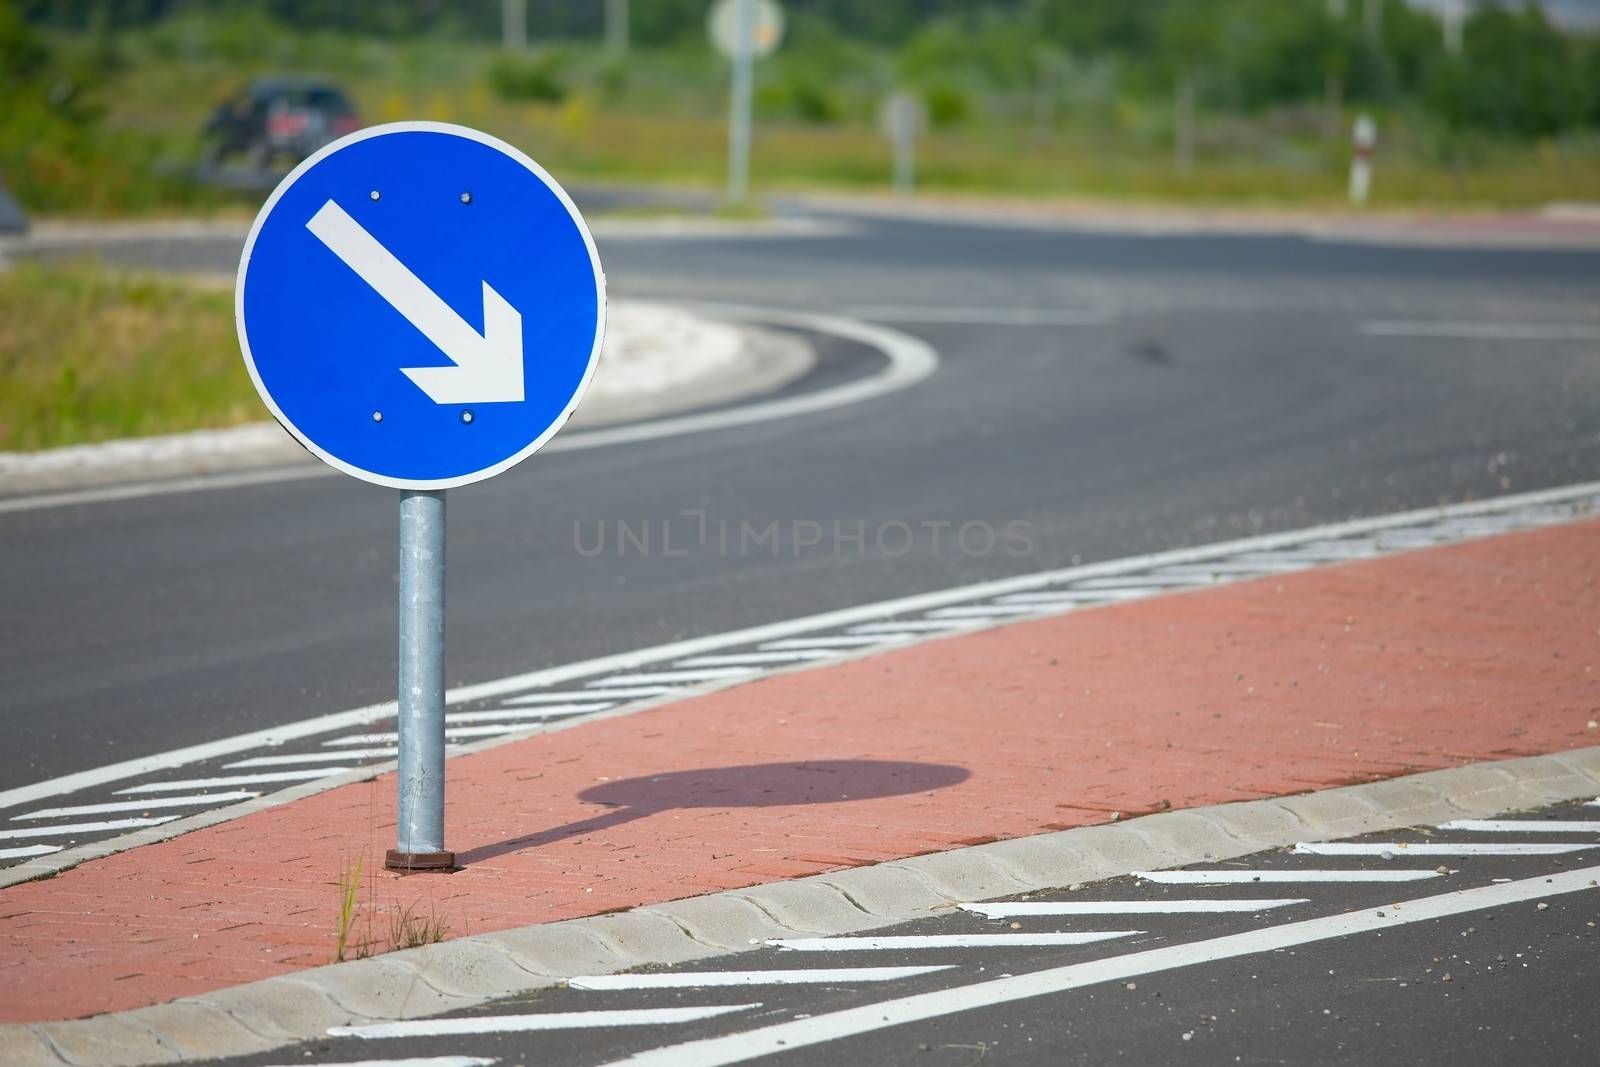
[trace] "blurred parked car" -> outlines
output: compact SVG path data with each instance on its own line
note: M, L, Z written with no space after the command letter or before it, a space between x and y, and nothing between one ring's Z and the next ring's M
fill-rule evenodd
M220 105L209 120L203 134L205 163L215 165L240 155L247 166L261 169L283 159L296 164L325 144L361 126L356 111L345 92L334 82L311 78L275 77L258 79Z

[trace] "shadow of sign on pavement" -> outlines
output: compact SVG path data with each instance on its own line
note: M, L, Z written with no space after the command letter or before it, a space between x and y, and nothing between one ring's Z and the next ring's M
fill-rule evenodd
M872 760L821 760L701 768L616 780L581 791L578 799L612 809L591 818L474 848L457 855L458 862L465 865L616 826L675 809L696 808L744 808L811 805L903 795L951 787L969 778L970 771L954 765Z

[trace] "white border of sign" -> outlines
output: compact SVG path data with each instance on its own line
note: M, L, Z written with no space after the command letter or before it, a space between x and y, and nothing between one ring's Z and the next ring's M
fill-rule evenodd
M581 402L597 370L605 332L606 310L605 276L592 235L575 205L562 186L531 158L517 148L486 133L456 124L422 121L404 121L363 128L327 144L299 164L279 183L262 207L252 225L242 251L235 287L236 329L243 358L256 390L277 421L313 454L341 472L370 483L401 489L440 490L474 483L502 473L537 451L565 425ZM435 480L410 480L381 475L354 466L328 453L305 435L283 413L261 381L248 341L244 316L244 290L247 271L259 231L281 197L309 169L329 155L364 139L398 132L429 132L449 134L472 140L498 150L526 168L556 195L577 227L588 252L595 279L597 310L595 334L584 375L565 412L531 443L512 456L493 465L465 475Z

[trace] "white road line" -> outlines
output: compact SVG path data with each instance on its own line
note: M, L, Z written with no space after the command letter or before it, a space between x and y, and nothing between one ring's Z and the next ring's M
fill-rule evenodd
M1159 590L1143 589L1129 589L1125 590L1064 591L1016 594L999 598L997 604L1034 604L1038 605L1102 603L1136 599L1152 595Z
M1164 576L1180 576L1197 575L1201 576L1274 574L1303 569L1303 564L1296 562L1263 562L1245 563L1225 561L1219 561L1215 563L1183 565L1161 568L1158 574Z
M1386 854L1397 858L1415 855L1432 856L1481 855L1547 855L1568 853L1597 847L1600 842L1567 844L1506 842L1502 843L1399 843L1395 842L1361 843L1332 842L1328 843L1303 843L1294 845L1293 854L1333 856L1338 855L1382 856Z
M570 681L733 647L774 642L889 616L964 603L1011 597L1093 577L1141 572L1170 565L1265 556L1269 559L1289 559L1294 550L1342 543L1336 540L1430 523L1485 517L1503 520L1505 529L1521 529L1575 517L1578 503L1600 496L1600 481L1547 490L1376 517L983 582L703 636L518 674L452 689L445 695L450 705L501 697L515 704L571 700L574 694L527 692ZM127 760L1 791L0 809L32 803L40 799L303 738L372 725L394 717L392 700ZM654 687L645 692L584 693L584 697L658 696L672 692L672 687ZM1327 552L1307 559L1309 565L1357 554L1334 556ZM1364 555L1379 554L1369 540Z
M1297 947L1301 945L1585 890L1600 873L1597 867L1459 891L1407 901L1402 909L1369 909L1289 923L1208 939L923 993L642 1052L606 1067L719 1067L914 1022L1215 961Z
M140 800L41 809L13 816L12 821L30 820L71 816L105 814L130 811L139 811L226 803L256 798L259 792L239 790L234 791L175 797L151 798Z
M997 618L1005 616L1036 614L1049 609L1049 604L1025 603L1004 605L993 604L976 606L960 606L934 610L927 615L931 619L974 619Z
M1085 580L1073 583L1070 591L1101 591L1118 592L1149 588L1154 589L1161 589L1174 586L1185 587L1200 583L1193 577L1183 575L1157 574L1144 574L1122 577Z
M1430 547L1441 544L1450 539L1447 531L1401 531L1395 533L1381 536L1378 540L1383 548L1390 549L1404 548L1405 549Z
M786 650L703 656L678 661L674 666L688 668L699 667L741 666L798 662L833 658L833 652L821 649L792 649Z
M447 723L494 722L537 720L584 714L592 714L614 706L610 701L593 704L571 704L489 710L485 711L448 713L446 717Z
M1546 821L1524 820L1482 820L1465 819L1449 821L1439 828L1449 830L1499 833L1503 832L1518 833L1522 832L1539 833L1600 833L1600 821Z
M912 634L960 629L969 625L978 620L947 621L912 620L901 622L867 624L850 628L851 634Z
M692 306L709 314L766 324L785 325L839 336L879 350L888 358L888 366L876 375L836 386L762 402L747 403L724 409L557 436L545 448L545 452L645 441L683 434L750 424L764 425L778 419L828 410L907 388L928 377L938 368L938 356L928 344L907 334L871 323L814 313L707 303Z
M398 739L398 731L389 731L385 732L374 732L351 735L325 740L321 744L326 747L377 746L385 746L381 750L395 746ZM357 758L346 752L334 753L348 762Z
M1346 541L1330 540L1319 541L1314 544L1276 550L1245 554L1237 558L1236 562L1251 563L1303 563L1318 564L1346 560L1365 559L1381 554L1383 550L1374 537Z
M996 903L961 904L959 908L992 918L1120 914L1178 914L1255 912L1308 903L1306 898L1278 898L1274 899L1184 899L1180 900L1049 902L1032 901Z
M445 733L447 741L452 740L497 736L503 734L515 732L525 727L514 722L507 724L494 724L459 726L447 726ZM394 740L398 741L397 733Z
M830 951L892 951L922 949L1003 948L1079 945L1137 935L1144 931L1057 932L992 934L904 935L822 937L767 940L766 944L788 950L813 952Z
M50 826L0 830L0 839L6 840L47 836L56 837L150 826L176 820L183 816L174 815L165 817L131 818L98 822L67 824L58 824Z
M321 743L326 747L373 745L392 745L398 743L398 731L388 731L358 734L327 740ZM445 730L446 741L482 737L496 736L517 731L520 727L513 724L452 727Z
M314 1067L491 1067L501 1061L497 1059L481 1057L452 1055L448 1056L335 1062L319 1061ZM273 1065L275 1067L308 1067L303 1060L300 1064Z
M872 636L851 636L842 634L828 637L802 638L790 638L764 643L760 647L764 649L820 649L865 647L882 644L886 645L894 643L892 639Z
M255 757L225 764L223 769L282 766L291 766L314 763L359 760L382 760L396 757L399 749L392 747L376 747L351 751L302 753L298 754Z
M308 462L291 466L280 466L183 478L24 496L0 501L0 514L106 502L197 491L232 488L322 477L335 473L332 469L320 464Z
M760 673L754 668L725 667L688 670L675 670L614 675L587 683L591 689L597 691L634 685L659 684L679 684L744 677Z
M1133 877L1159 884L1240 884L1263 883L1378 882L1406 882L1438 877L1440 872L1430 869L1320 870L1273 869L1269 870L1222 870L1133 872Z
M305 781L342 773L353 768L343 765L311 770L279 772L181 780L144 784L117 790L117 795L180 791L186 789L224 787L270 783Z
M62 846L40 844L13 848L0 849L0 859L9 859L30 857L44 855L62 851Z
M1009 326L1100 326L1110 322L1110 317L1106 313L1083 309L898 305L852 305L845 308L846 313L857 318L913 323Z
M451 1036L627 1026L663 1025L689 1022L761 1007L760 1003L713 1006L591 1011L415 1020L333 1027L328 1030L330 1036L376 1039Z
M817 984L851 984L867 982L886 982L951 969L955 965L930 965L924 966L875 967L819 969L729 971L711 972L678 972L581 976L570 979L568 985L575 989L597 991L709 988L737 986Z
M1600 325L1547 323L1464 321L1440 320L1436 321L1366 321L1361 324L1361 333L1372 336L1467 339L1522 340L1540 340L1555 341L1600 339Z
M610 702L603 705L609 707L620 699L646 698L680 691L678 686L655 685L651 686L611 689L603 692L595 691L570 691L537 693L505 697L502 702L509 705L577 704L583 702Z

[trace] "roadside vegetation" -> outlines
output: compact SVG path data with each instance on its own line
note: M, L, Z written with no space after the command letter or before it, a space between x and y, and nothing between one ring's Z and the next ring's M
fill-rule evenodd
M422 947L446 940L452 933L449 923L437 913L431 894L427 902L427 914L422 914L417 901L402 907L399 903L389 904L387 912L387 941L380 940L373 926L380 909L376 901L376 872L366 864L367 853L364 848L353 862L346 858L342 860L337 881L338 901L335 917L333 962L367 958L385 952ZM363 873L366 873L366 899L362 901Z
M1380 126L1375 206L1522 206L1600 194L1600 41L1553 28L1536 7L1475 8L1453 50L1436 15L1396 0L1035 0L856 2L849 0L788 0L789 33L777 54L758 65L755 178L761 188L885 189L889 154L877 117L885 94L906 87L921 97L931 123L918 160L920 185L928 191L1330 205L1342 202L1353 115L1373 112ZM367 122L423 117L478 125L523 147L564 179L650 181L714 186L722 179L727 67L705 41L705 0L635 1L630 51L620 57L602 45L599 2L558 0L529 4L531 46L510 52L499 46L500 0L438 5L330 5L312 0L240 0L176 5L0 0L0 168L34 211L100 214L208 209L242 202L186 180L204 120L217 102L253 75L289 71L332 74L352 91Z
M1600 38L1553 27L1536 6L1474 6L1456 41L1429 10L1397 0L788 0L784 45L757 67L754 178L758 190L886 191L891 159L877 117L886 94L904 88L921 98L929 125L918 149L918 188L933 193L1343 208L1353 116L1374 113L1379 127L1373 206L1378 209L1491 209L1600 198ZM297 72L333 76L352 93L366 122L420 118L476 125L524 148L563 180L720 186L726 138L727 66L705 39L706 0L634 0L627 52L607 49L595 0L530 1L528 46L508 49L500 41L502 0L398 4L330 4L322 0L195 0L185 3L90 0L0 0L0 176L34 215L253 214L262 192L226 192L194 179L205 121L219 102L257 75ZM229 293L170 279L126 274L93 264L19 264L0 273L0 450L27 450L254 421L265 416L238 357Z
M24 262L0 273L0 450L28 450L260 420L264 413L239 356L230 291L199 288L176 280L120 273L92 263L52 266Z

